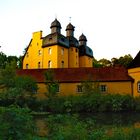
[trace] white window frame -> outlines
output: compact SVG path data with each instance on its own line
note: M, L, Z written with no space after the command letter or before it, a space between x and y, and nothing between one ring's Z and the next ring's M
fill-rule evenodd
M64 55L64 48L61 48L61 55Z
M100 91L103 93L107 92L107 85L100 85Z
M48 54L51 55L52 53L52 49L50 48L48 48Z
M137 90L139 94L140 92L140 81L138 81L137 84Z
M42 54L41 50L38 50L38 55L40 56Z
M77 93L82 93L83 91L83 86L81 85L77 85L77 90L76 88Z
M38 69L42 68L41 67L41 62L38 62Z
M26 64L26 69L29 69L29 64Z
M51 68L52 66L52 61L50 59L48 62L48 68Z

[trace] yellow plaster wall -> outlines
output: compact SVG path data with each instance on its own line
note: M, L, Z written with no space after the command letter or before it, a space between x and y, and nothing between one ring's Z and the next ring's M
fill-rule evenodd
M49 46L44 48L43 51L43 68L48 68L48 62L51 61L52 63L52 67L50 68L62 68L62 61L64 61L64 68L68 68L68 49L60 46L58 45L52 45L54 46ZM51 49L51 54L49 54L49 49ZM63 55L62 53L62 48L64 51Z
M70 47L69 49L68 58L68 67L71 68L78 68L79 66L79 50L78 49L74 47ZM77 50L77 51L76 52L76 50Z
M23 61L23 69L26 69L26 64L30 65L29 66L29 69L37 69L38 67L38 63L39 61L41 65L40 65L41 67L39 68L42 68L42 58L43 54L42 43L42 31L38 31L40 32L34 32L33 35L31 43L29 45L24 58ZM39 54L39 49L41 52L40 56Z
M107 87L107 92L105 93L116 94L122 94L126 95L127 94L132 95L132 83L130 82L100 82L99 85L106 85ZM78 95L82 93L78 93L77 90L77 85L79 85L82 83L61 83L59 84L60 92L57 94L61 96L62 95L66 96L67 95ZM38 92L37 97L41 98L45 98L46 97L44 93L46 92L46 85L42 83L40 84L39 82L38 86L39 88Z
M102 82L98 84L102 85L106 85L107 87L107 93L114 94L128 94L132 95L132 83L130 82Z
M128 73L134 80L133 87L133 91L134 97L140 96L140 92L139 94L137 87L138 88L137 84L139 80L140 82L140 68L131 68L133 69L128 69Z
M80 56L79 61L79 67L93 67L93 65L92 58L91 58L87 56Z

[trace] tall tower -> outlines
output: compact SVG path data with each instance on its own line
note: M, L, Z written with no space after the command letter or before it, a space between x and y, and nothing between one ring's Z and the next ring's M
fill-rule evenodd
M92 67L93 66L92 62L93 64L92 60L93 56L93 52L92 51L87 45L87 39L85 35L83 33L79 38L79 67Z
M69 45L68 60L68 67L70 68L79 67L79 50L78 46L79 46L78 40L74 37L74 29L75 27L70 23L69 23L66 28L66 36L69 41Z
M50 34L43 38L43 43L42 47L44 48L43 51L44 51L43 60L43 68L68 68L68 54L69 42L67 38L61 34L61 26L60 22L56 19L51 23L51 34Z

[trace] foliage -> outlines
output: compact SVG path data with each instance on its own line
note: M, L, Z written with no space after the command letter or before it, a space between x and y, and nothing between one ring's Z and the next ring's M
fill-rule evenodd
M36 92L38 88L36 83L34 79L32 77L22 76L17 76L16 73L15 67L15 63L9 63L11 64L7 64L5 69L1 69L0 74L0 86L2 94L0 94L0 98L3 100L11 101L15 103L13 104L17 104L17 102L25 100L25 98L29 98L27 97L33 98L33 96ZM9 106L9 103L8 104Z
M53 71L49 69L49 70L45 72L45 78L46 82L45 82L47 89L46 97L47 96L49 98L51 98L57 95L57 91L59 86L58 82L54 79L54 75Z
M85 81L84 80L81 84L83 91L84 94L89 94L87 95L94 94L99 94L100 92L99 86L99 82L97 81L93 82L89 79L90 80Z
M29 139L32 140L32 138L35 133L35 127L33 121L33 119L29 112L30 112L30 110L22 108L23 109L13 106L9 107L6 107L8 108L2 107L0 109L0 139L5 140L25 140Z
M117 66L122 66L127 68L132 60L133 60L132 56L129 54L127 55L125 55L118 58L113 57L111 60L106 60L108 59L103 58L97 61L94 57L93 61L93 67L97 67L95 68L102 67Z
M138 128L131 127L127 128L115 126L110 127L108 126L102 126L102 128L96 126L96 122L92 119L80 119L80 117L78 115L74 114L73 115L69 114L65 115L59 114L55 115L49 115L46 121L48 128L49 133L48 134L47 138L52 140L56 140L60 139L65 140L63 139L70 140L74 139L81 140L104 140L135 140L140 139L140 129Z

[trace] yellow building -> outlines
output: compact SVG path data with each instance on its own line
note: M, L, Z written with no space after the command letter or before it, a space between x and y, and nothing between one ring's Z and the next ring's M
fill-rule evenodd
M133 96L136 97L140 96L140 52L139 52L130 64L128 68L128 73L134 80L133 87L132 91L133 89Z
M74 29L75 27L70 23L67 25L66 30L66 36L62 35L61 32L61 26L60 22L56 19L51 23L51 32L48 36L42 37L42 31L37 32L33 33L33 36L26 50L25 54L23 58L23 69L30 69L59 68L71 68L88 67L92 67L92 62L93 54L92 50L86 45L87 38L82 34L79 38L79 42L74 36Z
M79 42L74 36L74 32L75 28L70 22L66 27L66 36L61 34L61 24L56 18L51 24L51 33L44 37L42 37L42 31L34 32L31 40L26 50L25 54L23 58L23 69L17 71L17 74L22 75L28 75L33 77L37 82L39 88L36 95L43 99L45 96L46 89L44 72L51 68L54 74L54 78L59 82L59 87L58 89L59 95L77 95L82 93L83 91L81 84L83 81L87 81L90 79L91 83L99 82L99 88L101 93L124 94L128 94L136 96L140 96L140 51L130 65L128 70L122 67L117 67L97 68L93 68L92 63L93 53L91 49L87 45L87 38L83 33L79 38Z

